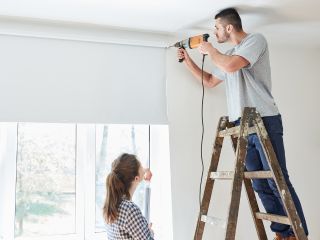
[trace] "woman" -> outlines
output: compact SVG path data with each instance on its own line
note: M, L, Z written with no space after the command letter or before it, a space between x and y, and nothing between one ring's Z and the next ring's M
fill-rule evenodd
M125 153L118 157L112 164L112 169L106 180L106 198L103 210L104 218L107 224L107 232L109 240L153 240L153 233L151 229L138 206L131 200L137 186L143 179L150 180L152 176L151 172L148 170L144 170L140 163L137 159L135 155L127 154Z

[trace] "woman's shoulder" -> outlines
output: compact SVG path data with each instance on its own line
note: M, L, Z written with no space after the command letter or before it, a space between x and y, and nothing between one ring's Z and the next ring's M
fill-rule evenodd
M140 209L134 202L129 200L123 199L121 203L120 202L120 206L119 208L124 210L127 211L129 210L134 211L139 210L140 212Z
M133 202L129 200L123 199L120 204L118 208L118 217L115 223L121 226L126 224L127 220L132 218L132 216L137 215L139 215L139 211L141 214L141 212L138 206Z

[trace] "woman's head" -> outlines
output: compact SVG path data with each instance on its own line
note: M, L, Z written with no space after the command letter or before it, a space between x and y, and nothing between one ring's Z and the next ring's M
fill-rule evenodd
M144 171L140 163L137 159L135 155L124 153L114 160L112 164L112 168L110 173L107 177L106 182L106 198L103 210L104 219L105 219L107 223L112 223L117 219L118 215L118 208L121 202L124 198L130 200L132 196L130 194L130 190L133 186L135 188L138 184L143 178Z

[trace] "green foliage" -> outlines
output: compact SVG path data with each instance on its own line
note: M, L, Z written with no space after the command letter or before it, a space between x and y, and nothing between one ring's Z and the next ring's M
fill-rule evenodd
M54 204L47 203L43 203L38 202L34 203L30 203L29 208L29 214L38 215L42 216L45 215L49 216L57 213L62 214L68 214L61 208L57 207L57 205L53 203Z

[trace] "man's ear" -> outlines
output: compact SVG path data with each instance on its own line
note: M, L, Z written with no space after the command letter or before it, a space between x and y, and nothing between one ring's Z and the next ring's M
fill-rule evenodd
M233 29L233 25L232 24L228 24L226 28L227 32L230 33L231 33Z

